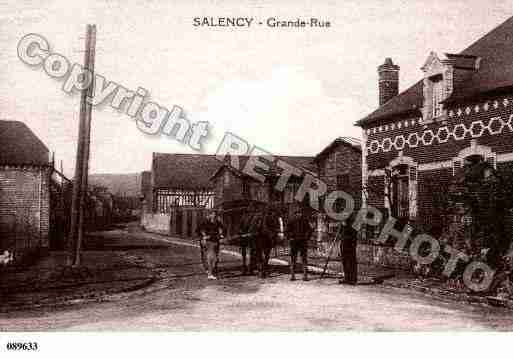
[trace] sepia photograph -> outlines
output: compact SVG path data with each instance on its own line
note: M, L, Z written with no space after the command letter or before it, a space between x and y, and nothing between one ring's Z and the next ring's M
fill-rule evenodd
M398 347L413 335L421 347L441 353L458 348L475 355L476 340L498 338L513 330L513 6L504 0L358 0L242 0L81 0L0 1L0 346L0 357L23 353L41 357L169 355L191 357L331 356L344 351L345 355L382 356L393 338ZM455 333L471 335L457 345L446 338Z

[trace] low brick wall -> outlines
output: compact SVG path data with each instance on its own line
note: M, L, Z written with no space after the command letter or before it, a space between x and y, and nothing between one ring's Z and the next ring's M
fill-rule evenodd
M379 245L367 242L368 243L358 243L357 248L357 256L359 263L379 265L384 267L397 269L410 270L413 268L413 262L408 253L399 253L392 247ZM330 249L331 242L327 241L317 242L316 250L311 254L318 256L327 256L330 251L330 258L336 258L340 256L340 244L338 243Z
M143 213L141 217L141 225L146 231L151 232L168 235L170 234L170 223L171 217L167 214L163 214Z
M394 247L384 246L368 243L366 244L358 244L357 250L357 254L360 262L367 264L376 264L384 267L408 270L413 270L413 262L408 253L401 253L395 250Z

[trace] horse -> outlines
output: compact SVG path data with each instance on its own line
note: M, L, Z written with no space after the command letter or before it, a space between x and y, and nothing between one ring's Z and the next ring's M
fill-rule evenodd
M249 246L250 252L249 274L251 274L256 267L261 278L265 278L267 275L271 251L275 247L278 242L283 240L284 236L284 231L283 218L272 210L268 209L261 213L250 215L243 219L241 227L241 250L243 258L243 273L247 272L246 260L247 250Z

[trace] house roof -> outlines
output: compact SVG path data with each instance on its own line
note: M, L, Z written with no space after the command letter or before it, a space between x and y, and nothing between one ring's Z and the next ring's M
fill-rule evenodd
M190 190L198 190L211 189L213 186L209 180L212 174L217 171L222 164L215 155L195 154L181 154L153 153L153 158L152 169L154 180L154 188L178 188Z
M153 159L152 168L154 180L153 184L154 188L180 188L186 190L196 190L213 189L213 184L211 181L219 172L223 168L228 167L225 163L218 160L215 155L197 154L181 154L153 153ZM315 172L315 166L313 162L313 157L299 156L274 156L293 166L301 168L311 172ZM243 169L250 156L239 156L239 168ZM279 171L278 166L272 166L271 169L274 173ZM232 169L242 175L244 174L237 169Z
M458 61L460 69L464 67L476 57L481 58L478 70L472 72L460 83L455 88L453 92L446 102L458 101L481 94L513 86L513 41L513 16L458 54L460 58ZM367 116L357 122L356 125L363 126L393 116L404 115L414 112L419 113L423 100L423 82L420 81L391 99ZM455 55L447 53L448 58Z
M49 151L45 144L39 139L25 123L18 121L10 121L0 120L0 164L7 165L49 165Z
M339 137L334 140L318 154L314 157L316 161L330 152L339 145L344 145L348 146L356 151L361 152L362 151L361 146L360 140L357 139L352 137Z
M281 174L282 169L277 165L277 161L281 160L292 166L309 172L316 175L316 167L314 161L314 157L306 156L274 156L275 160L270 166L269 172L264 172L256 168L255 171L267 176L273 176ZM229 165L229 159L226 163L222 163L216 171L212 173L211 179L217 177L223 168L227 168L231 170L235 173L241 176L250 176L242 172L247 162L252 156L238 156L239 163L238 166L240 168L234 168Z

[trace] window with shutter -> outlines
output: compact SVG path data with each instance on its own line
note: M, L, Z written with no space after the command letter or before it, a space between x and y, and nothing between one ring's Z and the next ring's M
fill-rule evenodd
M392 178L392 215L396 218L400 220L404 220L409 218L410 198L410 192L409 190L411 171L407 165L400 165L394 168L394 174Z

